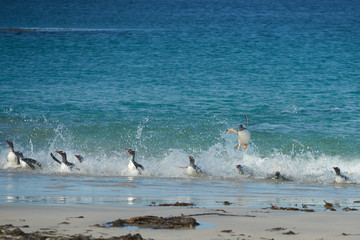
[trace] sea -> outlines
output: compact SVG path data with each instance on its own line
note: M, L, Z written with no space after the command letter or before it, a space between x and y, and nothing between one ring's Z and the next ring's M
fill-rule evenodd
M305 204L323 210L324 201L336 203L340 207L360 207L360 100L360 5L358 0L276 0L272 1L258 0L57 0L1 0L0 16L0 204L144 206L180 202L194 203L197 207L225 207L225 201L238 208L265 208L275 205L283 207ZM16 151L43 164L41 171L9 167L7 161L9 149L7 141L13 142ZM240 124L246 126L245 115L252 138L246 149L235 147L238 143L237 135L225 129L237 129ZM133 149L136 153L135 160L146 168L141 175L131 177L126 170L131 155L124 149ZM69 160L77 165L73 171L64 173L50 155L62 158L54 151L65 151ZM199 177L189 177L181 167L189 165L189 156L194 157L196 165L207 174ZM336 184L334 166L350 179L350 183ZM278 171L291 181L278 181L271 178ZM236 167L239 163L252 173L240 175ZM75 157L76 153L84 157L82 164Z

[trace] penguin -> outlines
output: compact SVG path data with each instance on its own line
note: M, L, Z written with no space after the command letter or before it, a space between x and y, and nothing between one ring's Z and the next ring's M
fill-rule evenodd
M235 147L239 148L243 147L243 149L246 149L248 144L249 143L251 138L251 134L249 130L247 129L248 125L248 119L246 115L245 114L246 125L246 129L243 125L239 125L238 127L238 131L237 131L233 129L227 129L225 130L233 133L238 134L238 145Z
M337 183L347 183L351 180L348 177L342 174L341 173L340 169L337 167L333 167L334 171L335 169L336 174L334 182Z
M33 159L29 158L25 158L23 157L23 153L19 152L15 152L18 156L19 157L20 165L23 168L29 168L33 170L37 169L41 169L42 168L41 164L37 161Z
M54 161L60 164L61 164L60 172L68 172L72 170L75 165L76 164L67 161L67 156L65 152L61 151L54 151L57 153L61 155L62 157L62 161L59 161L51 152L50 154Z
M278 171L276 171L275 175L270 179L281 181L291 181L291 180L285 177Z
M75 156L78 160L81 164L84 160L84 158L80 155L75 155Z
M253 175L253 171L246 166L238 164L237 166L236 164L236 167L240 175L251 175L251 176Z
M130 155L130 159L128 165L128 172L132 175L141 175L141 173L144 169L144 167L140 164L135 161L135 151L134 151L130 149L125 149L125 151L129 152Z
M178 167L181 168L186 169L186 174L190 176L201 176L205 174L195 163L195 159L191 156L189 156L189 165L186 167Z
M17 155L14 149L14 145L13 142L9 141L6 141L9 147L9 152L7 157L7 161L9 165L9 166L14 167L20 167L20 162L18 154Z

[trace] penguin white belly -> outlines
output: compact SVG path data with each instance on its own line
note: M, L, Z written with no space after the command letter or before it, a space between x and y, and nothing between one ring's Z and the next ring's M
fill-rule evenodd
M336 176L335 179L335 183L346 183L347 181L344 177L338 176Z
M128 165L128 173L131 175L139 175L140 173L138 169L136 167L133 162L130 161Z
M251 136L250 132L246 129L245 129L241 131L238 131L238 135L239 143L244 144L248 144L250 140Z
M31 169L31 167L24 161L20 160L20 166L23 168L27 169Z
M200 173L197 171L196 170L196 169L191 166L188 166L186 169L186 174L190 176L199 176L202 174Z
M19 164L18 156L15 156L17 155L13 152L9 152L7 159L10 166L18 166Z
M60 170L60 172L66 173L71 172L71 168L65 164L63 163L61 163Z

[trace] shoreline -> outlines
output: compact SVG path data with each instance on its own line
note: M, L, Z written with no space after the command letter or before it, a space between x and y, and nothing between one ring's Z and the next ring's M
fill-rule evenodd
M331 211L327 210L310 212L264 209L255 209L224 207L214 208L161 206L131 207L91 206L51 206L0 204L0 226L10 224L21 229L24 233L33 233L38 231L49 236L57 236L68 237L80 234L84 236L92 236L88 239L102 238L106 239L128 235L140 234L143 239L260 239L264 240L271 239L359 239L360 233L358 226L360 216L357 211ZM103 227L107 222L116 220L148 215L161 217L180 216L192 216L201 225L196 229L166 230L142 229L131 229L115 227ZM4 239L0 234L0 239Z

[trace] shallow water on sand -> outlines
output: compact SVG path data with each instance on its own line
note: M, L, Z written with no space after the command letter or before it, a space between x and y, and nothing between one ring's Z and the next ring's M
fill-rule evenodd
M0 188L4 190L0 194L0 203L47 205L93 205L124 206L148 206L169 203L181 202L194 203L196 207L226 207L223 202L227 201L231 203L230 207L253 208L268 208L272 205L287 207L292 206L301 208L302 204L306 204L309 208L317 210L324 209L324 200L335 203L342 207L360 207L360 203L353 203L360 200L359 186L346 184L312 185L281 182L270 180L257 180L241 179L225 180L208 177L200 178L161 178L139 177L96 177L76 176L65 174L50 175L0 171Z

